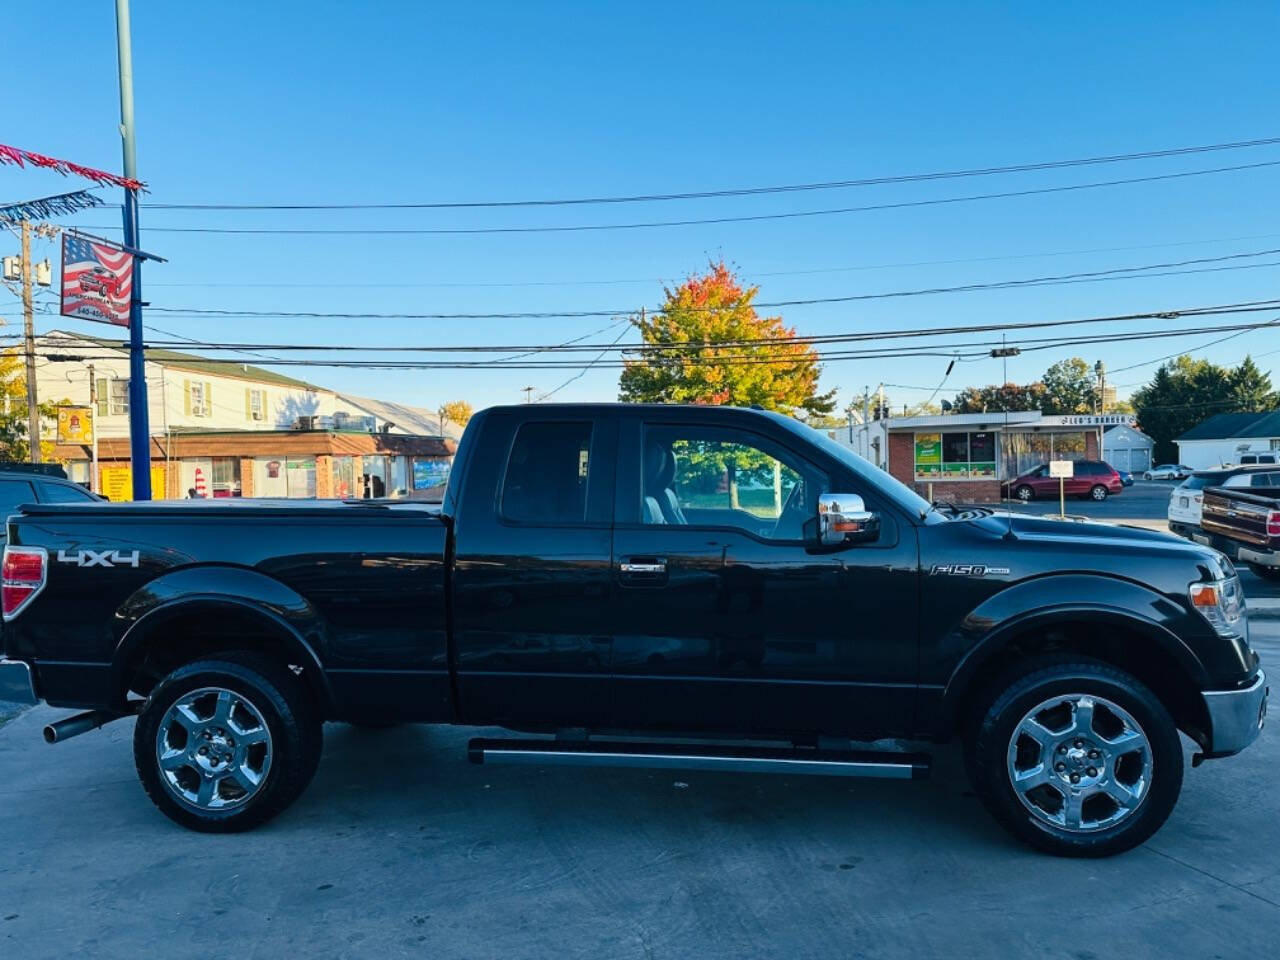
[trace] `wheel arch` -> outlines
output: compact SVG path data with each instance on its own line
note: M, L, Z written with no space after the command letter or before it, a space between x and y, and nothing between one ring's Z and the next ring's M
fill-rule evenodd
M330 715L334 700L319 652L324 648L324 628L318 613L305 599L279 581L257 571L234 567L195 567L169 573L139 590L117 610L115 647L112 663L113 688L122 700L131 689L145 695L156 680L177 667L210 654L235 650L250 650L280 657L285 665L297 667L323 715Z
M943 709L949 728L964 730L978 710L1000 691L996 689L1019 662L1053 654L1090 658L1128 672L1153 691L1170 712L1178 726L1199 743L1207 742L1209 724L1200 692L1205 682L1205 669L1193 652L1165 625L1130 611L1101 604L1080 603L1061 605L1015 617L997 626L968 652L949 677L943 693Z

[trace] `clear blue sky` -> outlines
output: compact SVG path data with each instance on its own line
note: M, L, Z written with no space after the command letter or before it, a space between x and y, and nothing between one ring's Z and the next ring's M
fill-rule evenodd
M711 4L179 3L133 0L139 168L154 202L360 202L548 198L748 187L1032 162L1280 135L1280 81L1274 64L1280 9L1273 1L1216 5L1170 2L1089 7L928 4ZM170 258L144 275L146 296L155 306L425 312L635 308L660 302L662 285L723 256L761 287L761 300L824 297L1032 277L1280 248L1276 168L1055 195L806 219L606 232L436 237L242 237L149 233L158 226L366 227L524 226L740 215L946 197L1280 159L1280 146L1035 174L773 196L539 210L350 212L143 212L143 246ZM6 28L0 47L10 71L0 142L117 171L120 167L113 3L76 0L58 6L56 34L32 14L29 31ZM783 315L803 333L1078 317L1275 297L1280 267L1159 278L790 308ZM457 344L563 341L599 328L608 320L504 321L207 320L149 314L147 322L190 337L256 341ZM551 390L573 372L387 372L319 369L292 372L333 387L426 406L461 397L478 405L521 400L520 386ZM1280 356L1280 332L1258 331L1201 352L1202 336L1029 354L1009 362L1010 379L1027 380L1073 352L1118 368L1183 349L1229 364L1251 351L1268 370ZM832 362L822 378L845 402L876 382L936 386L945 359ZM80 187L55 176L0 167L0 202ZM592 370L556 395L565 400L614 399L617 371ZM998 361L959 364L943 392L1000 378ZM106 333L108 328L48 316L39 324ZM116 224L115 209L81 214L79 224ZM1124 394L1155 367L1116 376ZM9 295L0 290L0 314L21 320ZM929 394L890 388L897 404ZM1041 254L1123 247L1147 247L1049 257ZM1176 327L1167 320L1115 329ZM883 265L983 258L986 262Z

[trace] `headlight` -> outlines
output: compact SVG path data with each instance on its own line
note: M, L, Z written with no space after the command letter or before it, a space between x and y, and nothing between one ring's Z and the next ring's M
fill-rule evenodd
M1240 625L1245 613L1245 603L1238 577L1232 576L1228 578L1213 581L1192 583L1189 587L1189 595L1192 605L1214 628L1220 636L1235 636L1241 633Z

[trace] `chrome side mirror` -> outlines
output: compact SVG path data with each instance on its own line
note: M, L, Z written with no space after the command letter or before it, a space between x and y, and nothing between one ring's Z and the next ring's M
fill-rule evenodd
M836 546L849 543L871 542L878 538L880 529L879 515L866 509L863 499L855 494L823 493L818 499L818 541L821 546Z

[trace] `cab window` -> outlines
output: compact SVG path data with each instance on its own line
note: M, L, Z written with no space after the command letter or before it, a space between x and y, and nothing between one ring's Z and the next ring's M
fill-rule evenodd
M96 499L92 493L77 485L50 483L40 483L40 498L43 503L79 503L91 501Z
M815 513L818 495L828 487L827 474L764 438L731 429L651 426L644 433L641 521L646 524L659 524L732 527L765 539L789 541L802 540L804 523Z
M501 513L504 518L520 522L553 524L583 522L586 518L592 425L588 422L529 422L520 426L510 452L501 495Z

